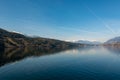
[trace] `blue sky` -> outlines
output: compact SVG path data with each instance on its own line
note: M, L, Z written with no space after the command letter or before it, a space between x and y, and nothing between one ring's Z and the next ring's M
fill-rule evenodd
M102 42L114 37L119 36L120 32L120 0L0 0L0 27L11 31L17 31L27 35L33 35L42 37L58 39L63 40L89 40L93 40L100 41Z

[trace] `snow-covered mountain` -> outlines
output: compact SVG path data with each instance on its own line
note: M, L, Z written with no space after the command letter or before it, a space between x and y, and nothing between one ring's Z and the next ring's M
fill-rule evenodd
M114 47L120 48L120 37L117 37L113 38L109 40L104 43L105 46Z
M85 44L94 45L98 45L103 44L101 42L93 41L82 40L79 40L75 42L78 43Z
M115 45L120 46L120 37L116 37L114 38L113 38L109 40L104 43L106 45L110 45L115 46L117 46Z
M120 37L116 37L114 38L113 38L109 40L106 42L104 43L108 44L111 44L120 43Z

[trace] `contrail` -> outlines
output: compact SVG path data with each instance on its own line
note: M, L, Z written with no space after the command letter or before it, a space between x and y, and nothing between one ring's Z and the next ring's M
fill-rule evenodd
M104 20L97 15L96 14L96 13L85 4L84 5L88 10L88 11L94 15L98 20L102 22L107 29L114 34L116 34L115 30L114 32L113 30Z

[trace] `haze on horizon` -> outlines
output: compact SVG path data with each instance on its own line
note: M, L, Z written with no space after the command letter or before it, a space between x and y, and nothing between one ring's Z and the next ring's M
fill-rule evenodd
M78 40L83 40L98 41L103 42L111 38L119 36L120 32L120 4L119 6L120 2L119 0L0 0L0 27L11 31L16 31L29 35L36 35L42 37L58 39L63 40L71 40L69 41Z

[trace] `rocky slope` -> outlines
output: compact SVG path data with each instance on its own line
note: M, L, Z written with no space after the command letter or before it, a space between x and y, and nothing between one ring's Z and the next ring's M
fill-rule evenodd
M105 46L109 46L120 47L120 37L116 37L114 38L109 40L104 43Z
M0 29L0 49L5 48L7 48L11 47L9 48L14 47L33 47L46 48L50 49L51 48L68 48L73 47L84 46L81 44L79 44L67 42L53 39L50 39L38 37L34 38L25 36L25 35L13 32L5 31L7 30Z

